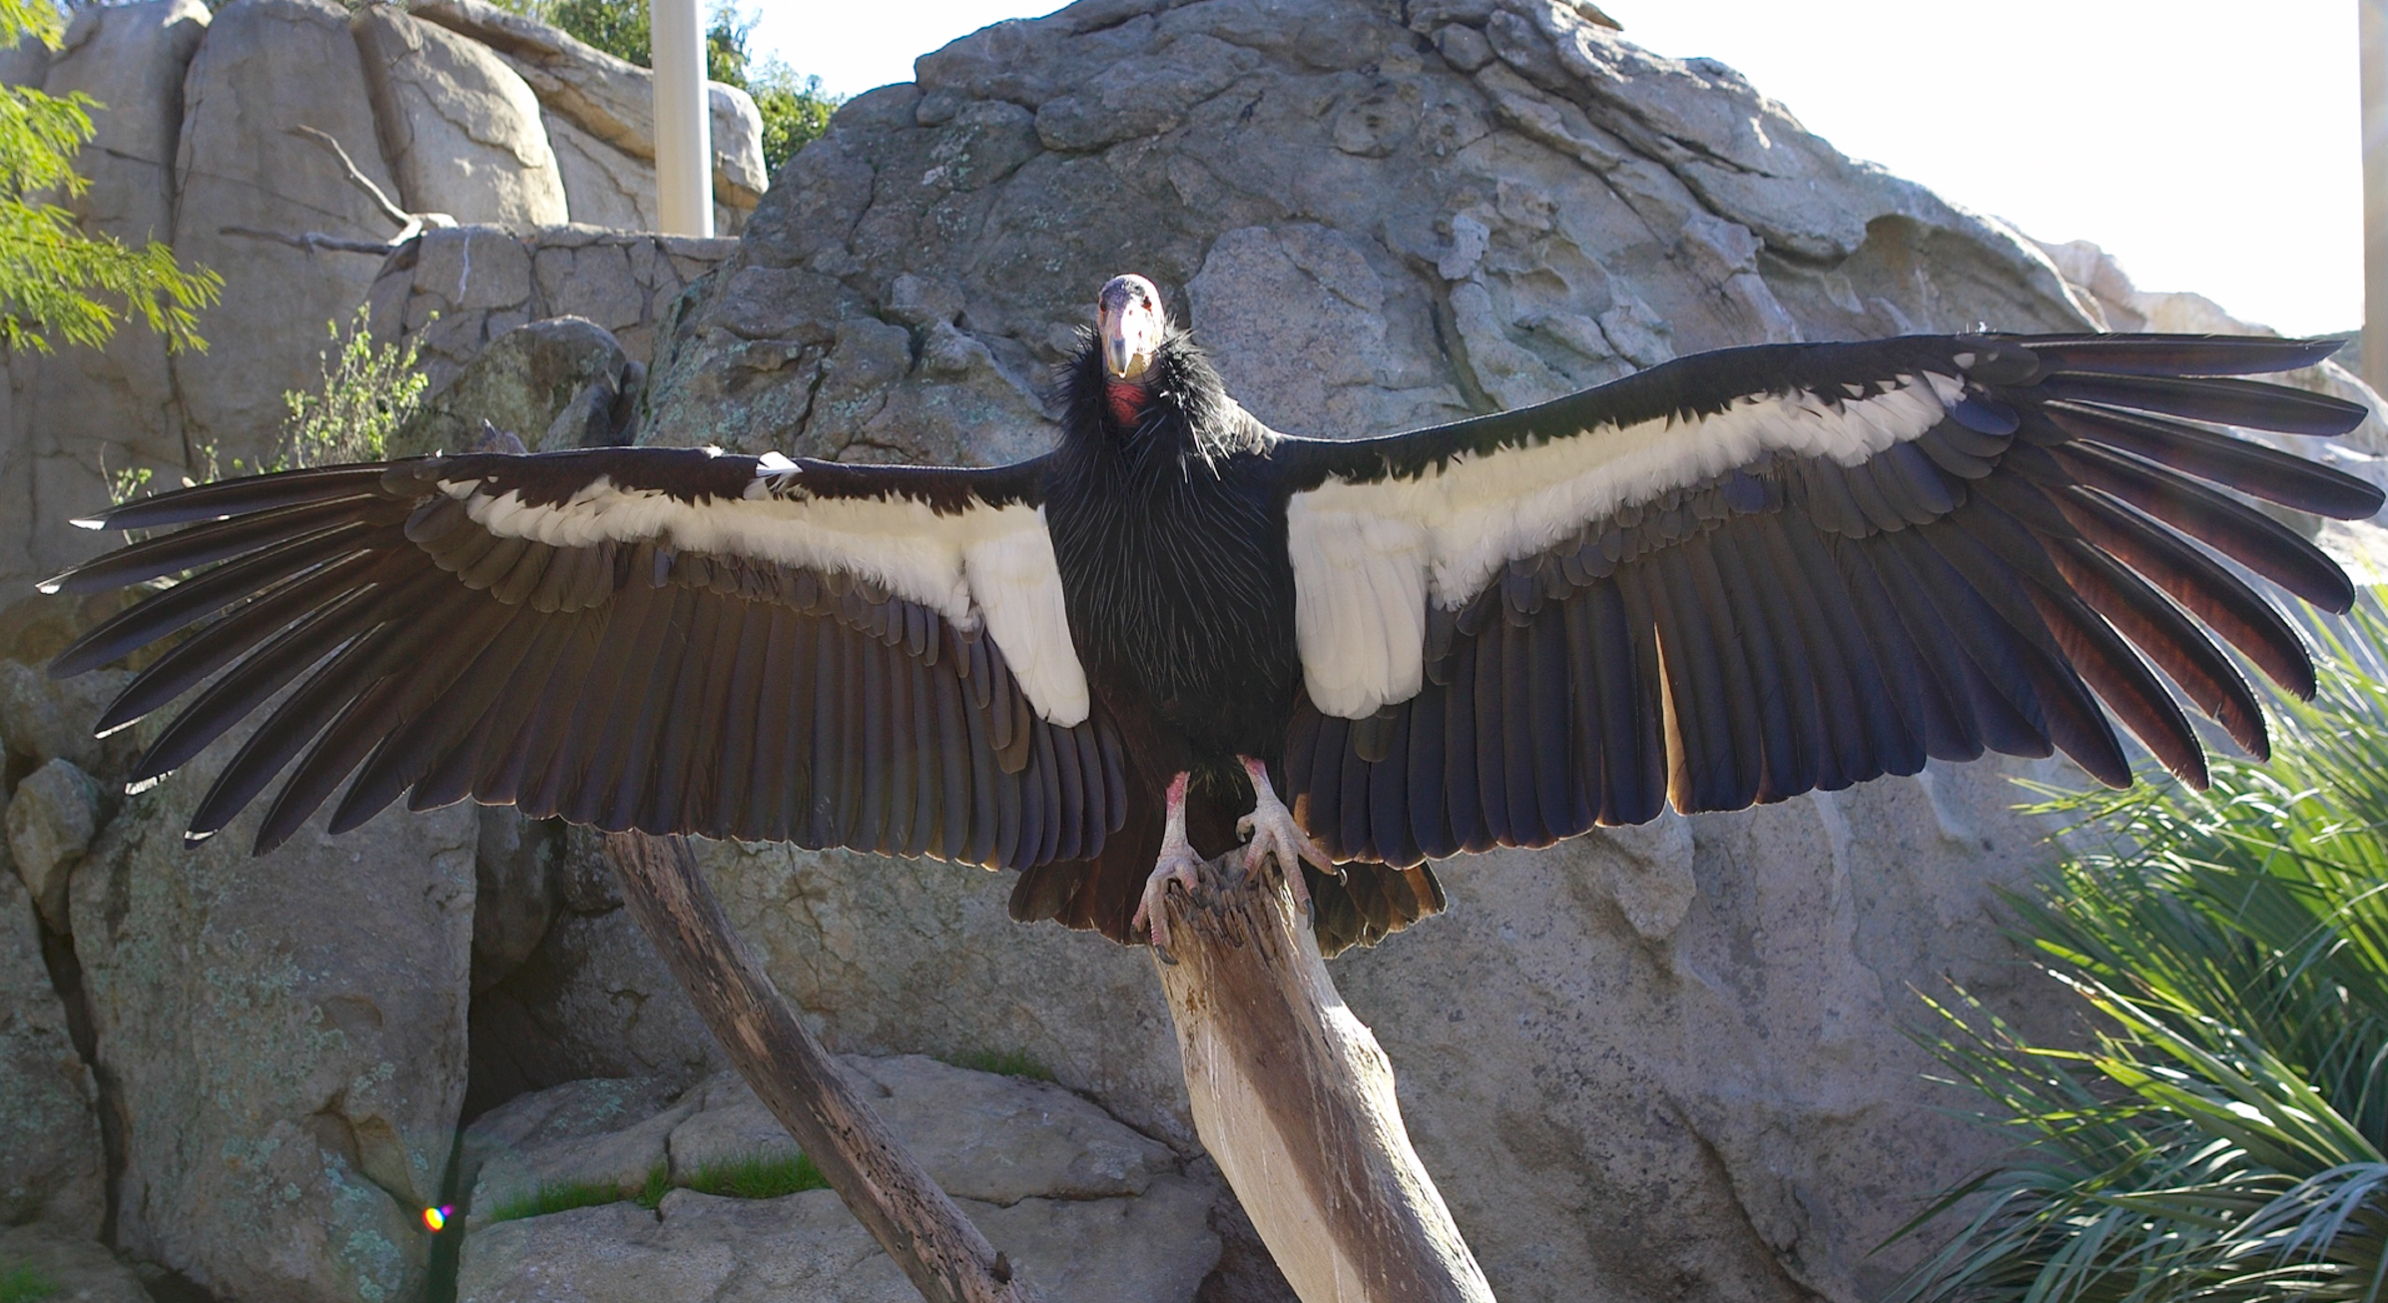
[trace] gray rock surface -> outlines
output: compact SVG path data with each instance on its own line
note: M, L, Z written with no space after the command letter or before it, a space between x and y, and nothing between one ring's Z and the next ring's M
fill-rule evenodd
M90 1237L63 1234L49 1227L39 1224L0 1230L0 1273L17 1266L30 1267L56 1288L41 1303L150 1303L151 1297L136 1274Z
M131 798L73 879L73 940L97 1037L98 1061L124 1125L116 1227L119 1246L174 1269L224 1299L403 1300L423 1288L429 1245L416 1217L441 1191L465 1086L465 1038L478 820L469 806L417 817L393 810L350 837L330 839L319 817L273 854L248 854L260 813L253 808L217 838L186 849L181 832L196 801L239 741L237 733L145 793Z
M1106 2L991 28L919 60L919 81L856 98L757 210L737 255L700 288L655 362L644 438L865 460L1005 461L1046 445L1039 390L1105 276L1141 270L1198 330L1241 401L1295 433L1350 437L1545 398L1693 351L1746 343L1947 329L2080 330L2088 320L2044 255L2017 235L1837 153L1723 66L1652 57L1562 6L1507 0L1386 6L1205 0L1172 7ZM1923 1201L1988 1153L1986 1138L1944 1115L1901 1028L1928 1016L1909 993L1957 977L2029 1023L2034 1005L1996 934L1993 894L2046 854L1999 763L1448 866L1452 912L1336 970L1397 1065L1413 1136L1503 1299L1865 1298L1899 1272L1910 1249L1867 1255ZM707 846L703 862L776 981L848 1052L1023 1050L1139 1128L1189 1144L1174 1050L1144 956L1047 927L1022 932L1004 916L1008 879L831 854Z
M70 878L98 831L103 813L103 794L98 782L66 759L53 759L20 782L7 804L4 823L10 859L46 925L60 934L68 932L67 903Z
M0 1227L37 1221L64 1235L87 1238L98 1233L103 1212L104 1168L93 1075L73 1045L65 1010L53 989L42 953L39 926L29 895L12 874L0 873ZM0 1269L16 1250L0 1232Z
M727 1060L635 923L619 907L597 914L568 912L555 919L538 947L507 978L476 994L471 1010L472 1096L465 1111L471 1115L519 1094L586 1077L662 1076L680 1089L727 1065Z
M567 1298L595 1303L909 1303L920 1296L832 1193L823 1189L760 1202L719 1198L678 1189L653 1214L626 1202L493 1226L469 1239L457 1297L467 1303L508 1303ZM1096 1201L1026 1200L1006 1208L961 1200L962 1209L1044 1294L1058 1303L1190 1303L1217 1256L1217 1244L1203 1224L1211 1193L1185 1177L1162 1177L1141 1198Z
M37 766L61 758L91 772L108 772L126 758L130 737L94 738L92 726L107 703L129 682L129 672L105 670L63 681L50 679L42 670L19 660L0 661L0 734L11 752Z
M215 23L200 0L79 7L56 56L33 46L10 53L9 75L56 93L87 92L105 104L78 165L92 185L69 203L85 229L136 244L169 239L184 266L206 266L225 277L224 300L198 322L214 348L170 357L156 335L129 325L107 347L11 357L0 399L0 603L16 600L37 580L98 551L108 540L66 523L107 503L119 475L147 471L162 488L187 475L252 467L277 444L285 390L318 386L323 322L345 322L380 277L397 301L373 319L385 340L444 318L424 340L434 381L443 381L491 339L533 318L579 313L618 333L633 360L646 361L657 325L685 283L727 254L729 243L619 240L582 259L579 250L608 241L565 222L640 229L654 226L649 77L536 22L467 3L417 17L390 6L345 7L318 0L238 0ZM488 254L488 275L412 284L417 247L398 249L391 282L381 247L400 227L319 142L291 133L303 124L336 138L365 179L399 206L509 227L519 247L449 245L447 255ZM717 227L734 235L763 192L759 117L743 92L715 85L710 98L717 148ZM443 275L473 265L431 260Z
M520 966L542 942L560 907L554 868L561 851L560 825L525 820L510 807L488 807L477 810L476 879L473 937L472 983L476 993L504 979Z
M565 224L569 219L563 182L540 119L540 106L526 83L486 46L385 5L357 9L352 21L387 158L408 211L445 213L465 223L490 223L519 228Z
M644 366L652 356L655 337L687 286L733 253L736 241L607 231L581 226L550 228L526 235L491 226L469 226L430 231L385 262L369 296L372 327L377 338L411 337L420 345L423 370L431 378L431 404L489 344L526 323L581 316L612 334L627 360ZM525 430L525 443L538 444L541 431Z
M1050 927L1022 928L1007 916L1010 877L928 861L885 860L842 852L699 843L700 861L746 941L762 956L779 990L814 1017L825 1040L844 1053L920 1053L955 1062L990 1054L1020 1054L1049 1070L1062 1085L1090 1095L1123 1121L1189 1151L1197 1147L1183 1096L1182 1075L1168 1016L1146 956L1090 934Z
M577 127L578 137L567 148L582 160L564 175L575 221L608 224L625 197L639 217L633 229L654 229L654 152L652 75L648 70L588 46L558 30L477 0L426 0L412 8L417 17L446 26L492 48L516 68L551 115ZM746 93L719 83L708 83L717 234L736 235L769 184L762 163L760 116ZM582 211L583 196L595 198L589 212Z
M899 1272L828 1190L750 1201L700 1195L684 1186L711 1163L795 1150L785 1132L734 1074L720 1074L651 1113L651 1082L578 1082L523 1097L474 1124L465 1151L481 1161L459 1283L459 1299L720 1300L900 1300L916 1297ZM997 1247L1056 1300L1190 1300L1219 1257L1219 1241L1207 1224L1217 1187L1204 1177L1182 1174L1173 1152L1056 1085L962 1069L916 1056L842 1061L872 1107ZM652 1213L630 1202L490 1224L486 1213L546 1182L595 1179L635 1191L654 1166L667 1163L675 1187Z
M591 1184L610 1186L627 1198L641 1190L656 1171L670 1172L670 1138L674 1129L698 1110L699 1100L686 1097L657 1108L670 1093L658 1091L668 1077L581 1080L523 1096L475 1123L467 1132L463 1154L474 1169L470 1230L476 1234L500 1218L511 1218L545 1186Z
M0 405L0 528L0 590L21 586L100 550L102 538L67 526L68 519L103 504L108 470L187 461L181 414L175 403L164 342L143 328L132 326L103 349L63 348L52 354L19 353L7 360L8 386ZM52 94L86 93L106 106L92 115L94 135L78 156L78 170L91 184L65 203L87 231L112 236L136 247L172 236L174 162L183 115L182 75L208 25L209 12L198 0L156 0L150 3L77 9L58 52L36 83Z
M1177 1171L1176 1155L1166 1146L1122 1124L1097 1106L1053 1083L957 1067L924 1055L877 1057L849 1056L842 1061L871 1107L949 1195L1007 1206L1028 1198L1102 1199L1140 1195L1159 1176ZM673 1180L682 1184L706 1166L758 1153L799 1152L791 1137L735 1072L715 1075L689 1094L698 1110L670 1130L669 1145Z
M316 142L289 132L294 125L308 125L337 139L363 175L393 198L400 192L377 144L379 130L346 9L330 0L233 0L218 11L184 81L184 122L176 165L179 188L172 245L183 261L229 269L221 303L201 321L211 349L174 358L175 388L184 409L189 447L213 444L227 464L235 456L254 462L276 439L285 413L281 394L320 385L317 361L326 321L346 321L369 288L379 260L371 255L294 248L253 232L296 237L312 231L349 240L386 241L397 228L370 198L346 179L337 160Z
M644 374L609 331L581 317L564 316L534 321L496 338L392 436L391 452L400 455L471 447L485 421L519 437L529 449L549 450L627 442L636 389Z

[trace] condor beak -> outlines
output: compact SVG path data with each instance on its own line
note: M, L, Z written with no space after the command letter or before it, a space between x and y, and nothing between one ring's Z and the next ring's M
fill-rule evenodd
M1102 341L1107 369L1113 378L1129 381L1141 380L1152 363L1157 347L1159 332L1147 311L1133 306L1116 317L1106 314L1102 331Z
M1113 379L1131 382L1141 381L1154 361L1163 333L1163 325L1156 306L1157 292L1145 294L1113 293L1108 288L1099 305L1099 338L1107 371Z

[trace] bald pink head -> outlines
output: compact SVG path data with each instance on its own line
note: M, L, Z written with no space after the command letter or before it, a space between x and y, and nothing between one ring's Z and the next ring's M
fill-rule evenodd
M1130 274L1113 277L1098 294L1098 338L1111 379L1133 383L1141 382L1152 363L1166 330L1159 292L1152 282L1139 275Z

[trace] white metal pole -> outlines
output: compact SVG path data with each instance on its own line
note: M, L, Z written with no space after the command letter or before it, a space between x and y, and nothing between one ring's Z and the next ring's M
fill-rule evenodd
M650 0L658 211L661 230L667 234L709 236L713 234L710 131L701 22L697 0Z
M2376 389L2388 394L2388 0L2358 0L2363 163L2365 284L2362 377Z

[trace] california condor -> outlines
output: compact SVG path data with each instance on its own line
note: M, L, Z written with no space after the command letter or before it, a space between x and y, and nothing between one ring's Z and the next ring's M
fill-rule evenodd
M81 593L185 575L79 638L50 668L72 676L179 633L99 720L115 730L195 690L132 774L153 781L287 690L197 805L189 835L214 834L287 769L255 838L260 851L284 841L353 774L330 827L351 830L403 794L417 810L468 798L599 826L928 856L1018 870L1011 911L1132 939L1171 878L1237 842L1279 852L1328 949L1383 936L1443 904L1427 860L1686 812L1729 810L1992 752L2068 756L2109 785L2132 779L2109 712L2185 782L2206 781L2201 742L2157 671L2249 753L2266 753L2263 711L2217 636L2293 694L2312 693L2314 668L2291 625L2221 557L2330 612L2353 601L2346 574L2301 535L2244 499L2350 520L2382 506L2372 484L2215 427L2337 436L2364 418L2361 406L2241 377L2316 364L2337 343L2238 337L1965 335L1754 347L1695 355L1541 405L1355 442L1279 435L1245 412L1141 276L1103 287L1096 329L1062 377L1060 443L1038 459L991 469L853 465L658 447L436 456L226 480L121 505L84 524L157 534L67 572L44 587Z

